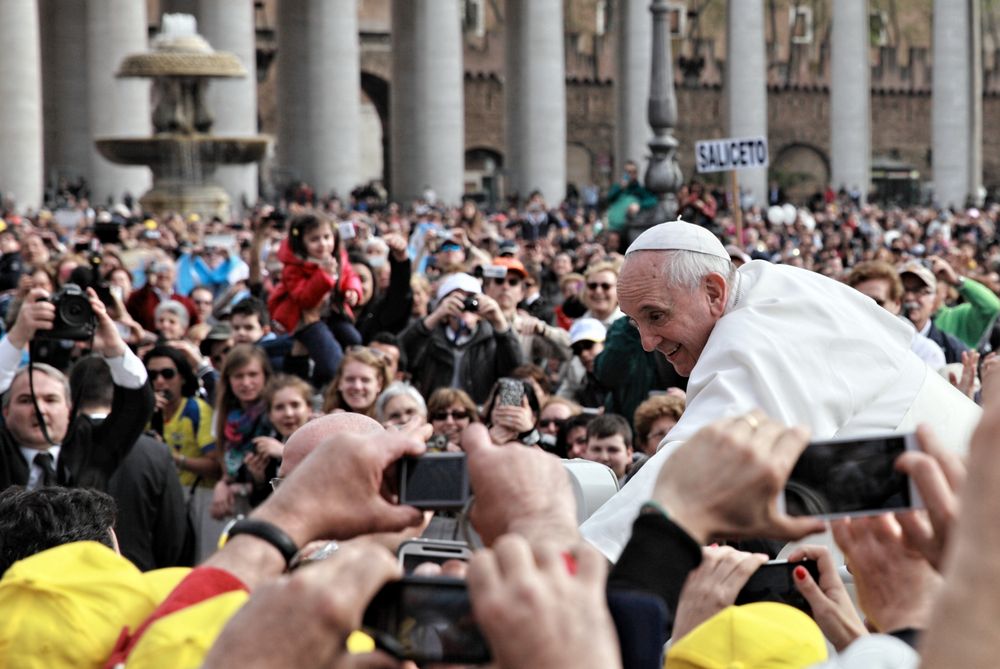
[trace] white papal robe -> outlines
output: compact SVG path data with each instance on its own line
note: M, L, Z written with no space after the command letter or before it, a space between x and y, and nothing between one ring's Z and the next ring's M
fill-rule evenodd
M739 268L726 311L715 326L689 378L686 411L660 445L660 449L632 480L587 520L581 528L585 537L612 560L616 560L629 536L634 519L642 503L648 500L661 467L680 443L690 438L698 429L720 418L740 415L757 408L784 424L808 426L815 440L913 430L918 422L927 422L958 451L963 449L980 415L979 407L942 379L910 350L915 330L854 289L820 274L789 266L754 261Z

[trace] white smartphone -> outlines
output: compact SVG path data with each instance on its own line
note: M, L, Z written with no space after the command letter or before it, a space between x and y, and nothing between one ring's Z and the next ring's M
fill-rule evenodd
M906 451L918 449L915 434L890 434L810 443L797 461L783 493L778 498L779 510L792 516L812 516L827 519L856 516L875 515L887 512L924 507L922 501L911 479L895 468L896 459Z
M405 574L411 574L420 564L431 562L439 565L449 560L458 560L467 562L471 558L472 552L468 545L461 541L414 539L402 542L397 552L397 556Z

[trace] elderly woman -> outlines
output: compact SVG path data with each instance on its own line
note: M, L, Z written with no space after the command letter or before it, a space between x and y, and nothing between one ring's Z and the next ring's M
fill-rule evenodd
M427 406L421 394L410 384L403 382L393 382L379 396L375 404L375 418L385 427L398 429L410 425L422 425L426 423L427 417Z
M177 300L167 300L160 303L154 310L154 320L160 339L170 341L183 339L189 325L189 315L186 307Z
M459 444L462 431L471 423L480 421L476 405L469 395L461 389L449 387L442 387L434 391L427 401L428 415L432 425L434 437L443 436L448 445L447 450L460 450Z

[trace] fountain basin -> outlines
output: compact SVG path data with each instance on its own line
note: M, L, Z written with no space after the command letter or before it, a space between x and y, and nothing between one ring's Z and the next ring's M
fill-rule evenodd
M103 138L95 140L97 147L102 156L113 162L120 164L150 166L157 174L157 163L174 165L193 158L201 162L203 171L210 166L212 172L217 165L253 163L264 157L270 138L264 135L241 137L222 137L211 135L178 134L161 134L150 137Z

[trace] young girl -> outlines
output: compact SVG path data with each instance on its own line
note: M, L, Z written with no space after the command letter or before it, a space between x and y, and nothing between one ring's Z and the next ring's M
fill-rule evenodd
M260 348L247 344L234 347L227 356L219 379L215 415L215 425L217 444L216 454L221 458L222 477L216 485L212 506L212 515L217 518L250 511L247 497L252 489L252 478L245 464L247 457L256 452L255 438L272 433L272 428L267 418L267 406L264 397L264 389L272 374L267 354Z
M303 314L320 306L329 294L331 311L341 313L353 319L352 307L358 303L362 291L361 280L348 263L348 256L334 227L328 219L314 214L303 214L290 219L288 235L281 245L278 256L283 265L281 280L268 300L268 306L274 320L282 324L288 332L294 332L298 326Z

